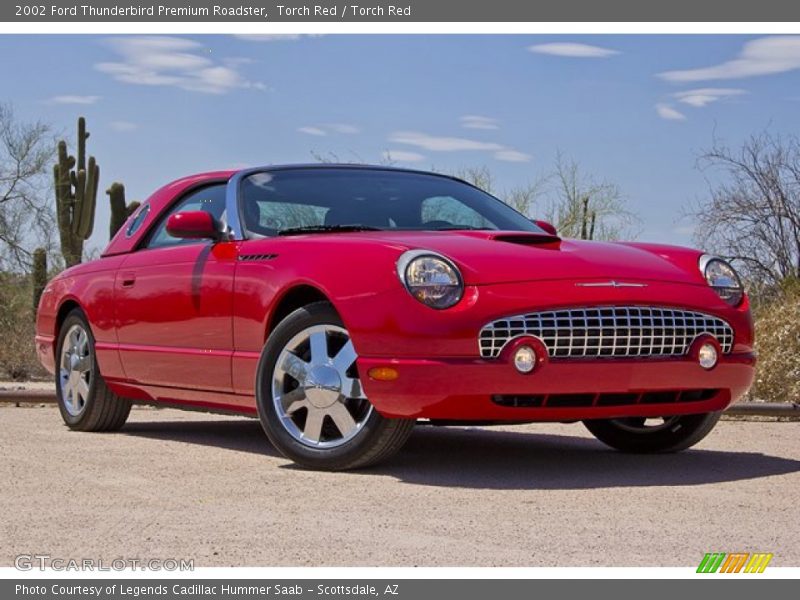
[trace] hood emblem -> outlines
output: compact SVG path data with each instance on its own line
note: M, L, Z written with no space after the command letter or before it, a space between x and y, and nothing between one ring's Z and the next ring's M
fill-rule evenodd
M615 288L632 287L638 288L643 287L647 287L647 284L643 283L621 282L613 280L605 282L595 282L577 283L574 285L581 287L611 287Z

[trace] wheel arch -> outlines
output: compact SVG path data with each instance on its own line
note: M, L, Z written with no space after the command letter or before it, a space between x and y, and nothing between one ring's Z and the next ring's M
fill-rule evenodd
M68 314L77 308L83 312L83 309L76 299L72 297L66 297L59 305L55 313L55 317L53 321L53 340L51 349L54 365L58 363L58 341L61 331L62 326Z
M78 309L85 313L84 309L75 298L68 297L61 302L56 313L54 336L57 339L60 333L61 327L68 314L75 309Z
M303 307L316 302L328 302L341 317L341 313L336 308L335 304L328 295L319 288L309 283L298 283L284 290L275 301L268 317L264 337L265 341L278 324L290 314L296 310Z

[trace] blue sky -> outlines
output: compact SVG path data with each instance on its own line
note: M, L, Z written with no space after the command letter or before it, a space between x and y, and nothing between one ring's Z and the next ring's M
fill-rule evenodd
M92 135L89 145L101 166L101 190L116 179L125 182L129 198L142 199L167 181L198 171L263 164L313 161L312 151L367 162L379 162L387 150L399 165L446 170L485 165L494 172L500 188L523 184L551 169L558 151L576 160L586 172L618 184L632 209L642 217L640 240L691 244L691 224L680 220L681 210L690 201L707 196L709 175L696 169L697 156L716 136L736 147L747 135L767 128L776 133L800 134L800 37L726 36L525 35L127 36L22 36L0 35L0 61L4 75L0 101L13 103L19 117L51 122L57 131L72 136L77 115L86 115ZM107 197L98 198L98 220L92 244L103 247L107 238Z

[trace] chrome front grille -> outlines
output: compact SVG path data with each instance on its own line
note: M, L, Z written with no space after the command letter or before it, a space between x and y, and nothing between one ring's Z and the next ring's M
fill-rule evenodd
M549 356L553 358L679 356L686 354L693 340L700 334L708 333L717 339L724 353L731 352L734 337L732 327L723 320L704 313L664 307L632 306L602 306L538 312L511 316L493 321L482 328L479 337L480 354L484 358L496 358L509 340L522 335L531 335L540 338L547 348Z

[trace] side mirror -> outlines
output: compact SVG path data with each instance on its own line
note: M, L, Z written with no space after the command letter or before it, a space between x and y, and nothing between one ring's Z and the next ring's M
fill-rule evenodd
M205 211L184 211L171 215L168 219L166 227L167 233L174 237L184 239L211 239L215 241L221 239L221 229L218 223L211 214Z
M551 223L541 220L533 220L536 225L547 233L554 236L558 236L557 230Z

